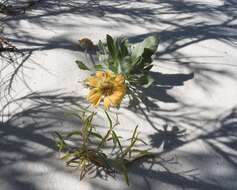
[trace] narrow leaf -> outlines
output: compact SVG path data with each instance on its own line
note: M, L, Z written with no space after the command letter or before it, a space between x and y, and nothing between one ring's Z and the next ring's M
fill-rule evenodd
M76 63L81 70L91 70L82 62L77 60Z

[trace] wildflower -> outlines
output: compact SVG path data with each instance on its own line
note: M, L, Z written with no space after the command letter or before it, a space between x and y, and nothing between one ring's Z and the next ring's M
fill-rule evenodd
M87 82L86 83L90 89L89 95L87 97L88 101L93 105L97 107L102 100L104 104L104 108L107 109L112 106L117 107L115 106L119 106L122 100L125 95L126 91L125 79L124 78L121 74L116 75L110 71L97 71L95 75L93 76L88 77L85 82Z

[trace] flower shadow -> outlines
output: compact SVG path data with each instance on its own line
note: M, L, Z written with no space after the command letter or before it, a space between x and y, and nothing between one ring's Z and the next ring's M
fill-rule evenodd
M183 138L185 137L185 129L180 130L177 126L173 126L168 128L168 125L164 125L162 131L161 129L157 129L157 133L156 133L149 135L150 143L151 146L156 148L160 148L162 146L163 151L170 151L175 148L181 146L184 142Z

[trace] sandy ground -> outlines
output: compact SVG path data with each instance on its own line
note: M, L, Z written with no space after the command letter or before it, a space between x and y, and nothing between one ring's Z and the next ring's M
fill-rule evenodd
M25 59L19 71L18 75L13 81L11 95L7 94L5 87L1 85L1 107L10 102L1 112L5 114L0 129L0 190L123 190L127 189L146 190L168 190L187 189L210 190L214 189L233 190L237 189L237 73L237 0L231 0L181 0L78 0L69 0L65 1L47 0L34 6L21 15L11 16L1 15L1 19L4 23L4 35L25 54L19 57L19 62ZM121 134L125 137L129 135L133 128L138 124L142 136L162 158L155 161L147 161L131 168L129 175L131 184L128 188L120 175L115 179L105 176L89 177L82 181L79 180L79 172L65 167L55 149L55 145L51 133L56 130L67 131L81 126L75 118L65 117L65 111L79 102L86 92L80 82L90 73L78 70L74 60L78 59L86 61L88 57L78 48L78 40L83 37L89 37L95 44L107 34L118 36L127 36L131 42L138 42L150 35L158 35L160 39L159 50L155 57L155 66L152 73L157 82L150 88L143 92L147 99L138 109L127 108L126 100L120 111ZM10 66L0 74L3 79L7 78L15 66ZM163 127L166 123L169 127L167 132ZM99 117L97 123L104 123ZM4 62L0 67L3 71Z

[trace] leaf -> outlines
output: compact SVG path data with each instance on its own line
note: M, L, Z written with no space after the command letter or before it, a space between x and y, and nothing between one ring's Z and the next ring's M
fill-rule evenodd
M66 161L67 160L70 158L71 158L72 155L69 153L64 153L66 154L62 157L61 158L61 159Z
M129 187L129 183L128 172L126 167L123 163L122 165L122 170L124 177L125 181Z
M80 161L78 157L75 157L71 158L68 162L67 160L66 165L72 167L72 165L70 164L75 163L73 164L78 163L76 164L80 163Z
M93 118L96 113L92 112L85 120L84 123L84 127L82 129L83 145L86 145L89 139L89 137L91 133L93 128L92 121Z
M111 36L107 34L106 37L108 49L112 58L115 59L115 53L116 55L115 50L114 41L112 37Z
M91 132L91 136L92 135L100 139L104 139L103 138L99 133Z
M154 80L151 76L147 75L145 75L142 80L143 80L142 83L142 87L147 88L154 82Z
M96 71L101 70L103 70L103 66L100 64L96 64L95 66L94 64L94 69L95 67Z
M121 48L120 46L121 50L121 54L123 58L127 56L129 52L128 53L128 48L129 44L128 46L128 40L125 38L124 37L121 41Z
M105 53L106 51L105 43L104 45L103 43L100 39L98 43L98 48L101 53Z
M81 131L73 131L69 133L68 133L66 137L67 138L77 135L79 136L83 136L82 135Z
M125 181L127 184L128 186L129 184L128 172L125 164L125 160L123 159L116 159L114 160L113 161L113 167L117 169L117 170L123 174Z
M132 142L135 137L137 133L138 125L137 125L134 130L131 140Z
M107 140L108 142L108 138L111 132L111 130L108 130L106 134L103 138L98 146L97 145L97 150L100 150L105 144Z
M76 63L81 70L91 70L82 62L77 60Z
M149 64L148 66L147 64L144 68L145 71L150 71L152 69L153 65L154 64Z
M59 149L59 151L62 151L67 145L64 140L64 139L58 132L54 132L57 137L59 140L59 142L57 142L57 145Z
M139 141L145 145L148 145L145 141L139 138L137 138L137 141Z
M130 138L130 142L131 141L129 146L121 153L121 157L124 158L128 153L130 158L131 156L131 150L135 144L137 140L138 135L137 131L138 127L138 125L137 125L134 130L133 133L132 137Z
M144 56L143 55L145 49L149 49L150 53L153 54L157 51L158 46L159 42L158 38L155 36L151 36L149 37L148 37L142 42L136 44L132 46L132 57L136 58L140 56Z
M116 131L112 131L112 132L114 139L118 144L121 152L123 151L122 146L120 142L119 138L115 132Z

